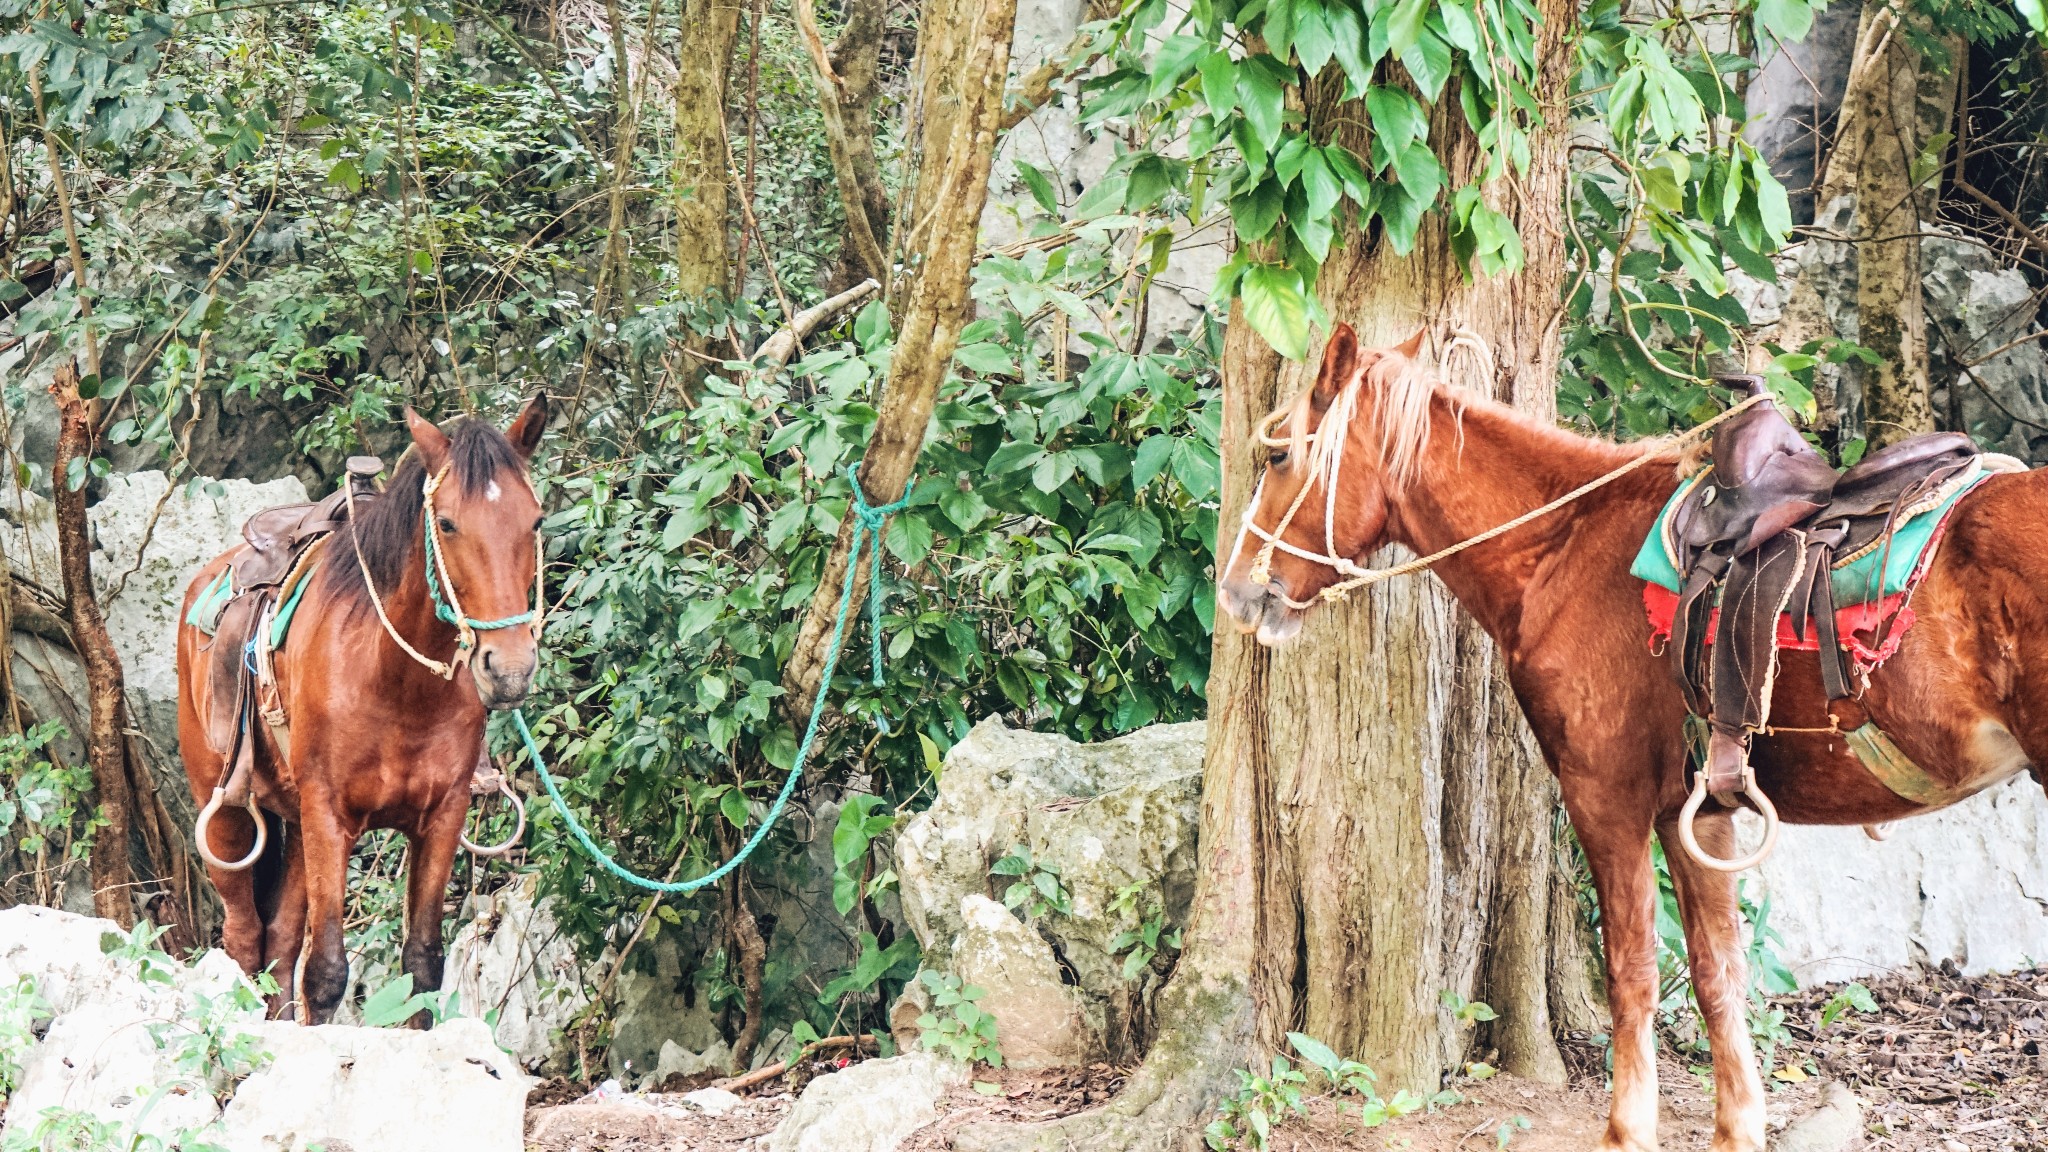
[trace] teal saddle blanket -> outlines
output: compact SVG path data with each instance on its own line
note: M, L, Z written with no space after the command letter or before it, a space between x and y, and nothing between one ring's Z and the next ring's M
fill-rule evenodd
M1908 513L1893 529L1888 546L1883 538L1854 553L1835 558L1832 573L1833 598L1837 609L1880 602L1908 591L1920 572L1922 561L1954 506L1990 473L1980 465L1938 490ZM1682 586L1677 564L1678 547L1672 529L1673 514L1694 486L1705 481L1710 472L1705 470L1683 482L1658 514L1630 569L1633 576L1675 594Z

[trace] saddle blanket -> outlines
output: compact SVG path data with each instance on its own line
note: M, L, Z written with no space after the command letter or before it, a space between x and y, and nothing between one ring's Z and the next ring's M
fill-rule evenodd
M1963 497L1991 473L1977 469L1926 507L1900 520L1889 537L1836 560L1831 575L1838 638L1863 670L1873 669L1894 653L1914 618L1908 603L1913 586L1923 577L1950 515ZM1710 474L1704 470L1682 484L1659 513L1633 563L1630 574L1645 581L1644 604L1652 631L1651 650L1660 652L1670 636L1681 582L1670 521L1683 498ZM1819 639L1811 626L1803 639L1796 634L1791 613L1778 619L1778 648L1817 652ZM1712 637L1718 624L1718 608L1709 620L1707 636Z

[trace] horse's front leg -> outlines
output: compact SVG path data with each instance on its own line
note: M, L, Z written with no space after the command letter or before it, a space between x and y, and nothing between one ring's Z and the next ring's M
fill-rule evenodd
M439 991L445 966L442 924L444 900L469 805L466 779L445 800L423 816L418 831L408 836L409 850L406 913L406 935L403 951L403 968L411 977L414 992ZM417 1028L430 1027L431 1017L423 1011L410 1022Z
M1655 1152L1659 1106L1653 1020L1658 999L1655 928L1656 891L1650 848L1652 798L1631 788L1617 788L1611 774L1588 774L1560 773L1563 797L1591 871L1599 903L1612 1027L1611 1045L1613 1089L1608 1127L1600 1146L1604 1152Z
M1712 1152L1760 1152L1765 1146L1765 1109L1762 1083L1746 1020L1747 975L1735 876L1698 865L1680 845L1675 821L1665 821L1658 828L1680 907L1695 998L1710 1042L1715 1085L1715 1129ZM1694 830L1703 850L1725 860L1735 854L1733 819L1726 811L1698 816Z
M300 850L303 866L306 917L304 936L306 949L299 966L298 993L303 1006L302 1021L316 1025L330 1023L347 989L348 965L343 931L349 858L361 829L348 825L323 798L309 793L302 804Z

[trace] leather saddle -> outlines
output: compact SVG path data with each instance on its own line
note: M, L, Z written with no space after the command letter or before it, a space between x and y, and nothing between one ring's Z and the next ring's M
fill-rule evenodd
M223 756L229 768L227 805L245 804L255 745L254 723L260 714L281 743L288 739L286 721L270 666L272 630L278 604L287 602L312 574L327 536L347 523L351 486L358 507L378 496L373 480L383 467L376 457L352 457L347 461L344 485L321 501L268 508L251 515L243 526L243 541L228 559L232 593L218 611L207 652L206 737L210 749Z
M1892 530L1949 481L1970 469L1980 453L1968 435L1929 433L1880 449L1838 474L1774 405L1766 401L1717 428L1711 444L1713 466L1682 499L1671 520L1681 584L1672 632L1674 670L1692 714L1707 719L1708 738L1703 767L1710 791L1730 805L1746 773L1750 737L1768 723L1780 615L1789 613L1795 636L1804 642L1810 626L1818 643L1824 686L1831 700L1854 693L1835 627L1832 571L1837 559L1888 545ZM1723 377L1754 396L1765 390L1761 376ZM1720 619L1708 635L1716 606Z

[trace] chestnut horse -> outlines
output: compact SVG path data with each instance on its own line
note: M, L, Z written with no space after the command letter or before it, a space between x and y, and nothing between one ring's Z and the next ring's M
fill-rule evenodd
M525 472L547 420L544 396L535 396L504 433L481 420L463 419L447 433L406 409L413 444L379 496L355 505L356 516L328 540L273 664L290 735L283 748L264 724L254 724L253 800L269 817L268 853L249 871L208 866L225 908L223 947L252 976L269 967L281 986L276 1011L300 1002L302 1021L321 1024L332 1018L348 983L342 919L350 853L369 828L396 828L407 837L409 852L403 965L417 992L439 989L443 966L443 900L470 803L470 782L481 751L487 710L514 707L528 694L537 662L536 548L541 510ZM195 797L203 802L227 774L226 758L207 743L209 635L181 623L178 641L180 747ZM258 844L252 816L232 808L200 828L218 860L244 860ZM517 619L525 625L461 631L437 613L437 598L460 605L450 616ZM233 551L202 567L187 590L184 612L227 565ZM444 575L430 591L427 511ZM444 656L447 678L394 642L400 637L429 660ZM467 661L456 656L463 637L474 637Z
M1613 1024L1613 1099L1602 1148L1655 1149L1658 1107L1652 1024L1658 997L1651 833L1664 843L1682 914L1695 996L1712 1046L1716 1101L1715 1152L1751 1152L1765 1147L1763 1087L1745 1021L1745 957L1734 876L1704 867L1679 848L1676 825L1688 791L1684 701L1665 658L1652 653L1641 585L1629 565L1677 482L1678 449L1670 440L1624 445L1577 436L1489 401L1440 386L1404 349L1364 349L1348 326L1336 328L1313 387L1260 427L1269 462L1219 582L1219 601L1241 627L1269 646L1291 639L1318 595L1388 542L1429 555L1511 521L1647 453L1656 460L1545 516L1437 562L1432 569L1502 649L1515 693L1559 786L1598 890ZM2024 543L2048 517L2048 476L1992 474L1959 503L1912 605L1917 618L1860 697L1834 703L1844 731L1869 718L1950 794L1964 794L2048 762L2048 551ZM1886 789L1834 734L1814 653L1782 651L1771 734L1757 735L1752 756L1759 784L1787 823L1872 825L1928 811ZM1734 841L1732 813L1710 802L1696 823L1705 850L1726 859ZM1266 582L1253 579L1261 551L1271 559Z

